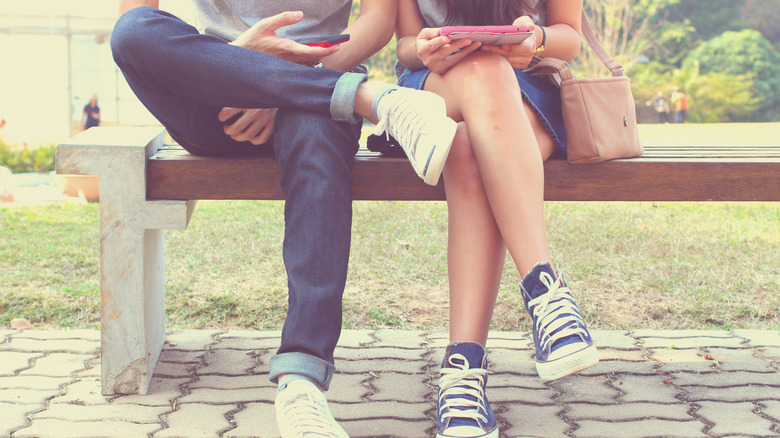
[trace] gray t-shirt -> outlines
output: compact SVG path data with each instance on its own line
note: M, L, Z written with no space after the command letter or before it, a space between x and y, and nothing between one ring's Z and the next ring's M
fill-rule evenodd
M195 10L199 20L199 28L202 33L216 36L227 41L232 41L258 21L285 11L304 11L304 17L301 21L293 25L280 28L276 33L280 36L294 39L309 36L319 36L339 34L348 26L352 3L352 0L318 0L314 1L296 0L277 1L268 0L193 0Z
M444 27L447 16L447 11L445 3L440 0L417 0L420 11L427 27ZM544 11L546 0L531 0L529 3L533 6ZM536 24L541 25L545 25L544 15L536 14L530 14ZM457 24L464 24L462 23L454 23Z

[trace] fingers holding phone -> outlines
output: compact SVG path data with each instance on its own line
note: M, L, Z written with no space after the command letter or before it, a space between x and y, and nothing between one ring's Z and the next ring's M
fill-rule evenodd
M295 40L300 44L306 45L312 47L323 47L325 48L337 46L345 42L349 41L351 35L347 34L340 34L336 35L333 35L317 37L312 37L299 39Z
M443 74L467 56L480 48L481 42L464 39L453 40L447 36L441 35L441 29L437 28L424 28L418 35L416 41L416 45L418 56L424 65L432 71L436 73Z
M530 17L524 16L516 19L512 26L501 26L504 30L477 30L477 31L495 35L495 44L486 44L482 50L496 54L505 58L514 69L522 69L527 68L536 53L536 34L535 30L536 26Z
M230 124L226 124L223 129L226 135L230 136L234 140L241 142L246 141L256 145L264 144L269 141L273 131L273 125L277 109L275 108L262 108L248 109L224 107L218 115L218 119L224 123L234 119Z
M278 36L276 32L280 28L297 23L303 18L303 13L299 11L288 11L260 20L229 44L268 54L288 61L306 65L312 65L324 58L338 51L338 44L333 44L317 46L311 46L299 43L291 39Z
M308 37L294 40L300 45L315 49L325 49L329 51L325 54L320 56L316 56L303 63L304 65L315 66L324 58L334 53L339 49L339 45L349 41L351 35L347 34L340 34L334 35L312 37Z

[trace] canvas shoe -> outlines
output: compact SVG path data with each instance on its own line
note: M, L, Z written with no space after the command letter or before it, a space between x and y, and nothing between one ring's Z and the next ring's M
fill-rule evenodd
M325 395L316 385L306 380L293 380L278 389L275 401L277 422L282 438L312 438L316 437L339 438L348 438L347 434L330 413Z
M498 427L496 419L485 393L487 381L487 355L484 349L480 344L473 342L449 343L443 363L439 383L437 423L437 431L436 438L448 438L475 437L498 438Z
M430 92L400 87L390 91L379 100L376 111L379 121L374 132L375 136L385 132L396 139L405 152L417 174L429 185L437 185L452 144L458 124L446 115L446 104L440 96Z
M544 263L536 266L522 281L521 288L526 307L533 320L533 337L536 350L536 368L541 379L545 381L555 380L595 365L599 362L597 350L583 321L579 310L571 295L562 275L557 278L549 263Z

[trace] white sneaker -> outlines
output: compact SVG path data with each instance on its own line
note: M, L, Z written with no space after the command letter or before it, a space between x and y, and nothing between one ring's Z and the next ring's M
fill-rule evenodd
M378 102L377 115L379 122L374 133L376 135L386 132L397 140L406 153L416 172L427 184L436 186L438 182L453 141L458 123L446 116L446 106L442 97L430 92L400 87L386 94Z
M275 402L277 422L282 438L312 438L316 437L339 438L350 438L344 430L336 421L330 413L324 393L314 384L305 380L293 380L284 387L280 389L276 396Z

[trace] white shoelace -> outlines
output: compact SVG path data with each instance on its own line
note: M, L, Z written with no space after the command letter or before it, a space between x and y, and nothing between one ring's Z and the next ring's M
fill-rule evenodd
M528 306L533 309L533 314L536 321L536 329L540 336L540 348L544 351L551 351L551 347L554 342L571 335L587 336L587 332L582 327L579 316L579 311L571 297L569 288L562 285L561 276L556 281L546 272L541 272L540 281L548 288L548 292L530 301Z
M487 370L480 368L469 368L469 363L463 355L455 354L449 358L449 362L454 368L441 368L441 376L439 381L440 393L439 397L440 411L448 409L442 416L442 420L449 418L464 418L486 422L488 418L482 413L486 411L483 388ZM468 410L452 409L452 408L469 408ZM451 397L454 396L467 396L470 398L462 397ZM459 363L452 360L458 359Z
M322 437L337 438L339 435L332 430L331 417L321 401L317 400L310 394L301 393L293 397L284 404L283 409L291 427L298 437Z
M387 113L379 120L374 131L374 135L379 135L385 132L395 138L411 158L415 159L417 145L417 141L422 131L419 125L424 123L407 98L403 96L395 96L395 104L389 106ZM387 98L399 91L394 91L383 98ZM392 133L388 131L387 127L392 127ZM402 102L399 105L399 98Z

